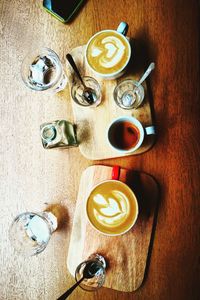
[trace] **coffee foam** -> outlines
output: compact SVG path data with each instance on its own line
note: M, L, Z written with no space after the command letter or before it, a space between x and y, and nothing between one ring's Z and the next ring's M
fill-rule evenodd
M99 223L105 226L109 227L118 226L123 223L129 212L130 208L129 202L127 198L122 192L115 190L113 191L112 191L110 196L106 197L100 194L95 195L93 198L93 212L96 219Z
M91 41L88 46L86 55L89 65L96 71L100 73L110 74L118 71L125 66L129 58L129 48L128 44L125 40L121 35L114 31L103 31L96 35Z
M88 199L87 206L87 210L88 216L91 222L96 228L105 233L112 234L119 234L125 231L129 228L133 221L135 217L137 211L136 204L133 198L134 197L131 191L125 186L120 183L114 181L112 182L108 181L96 187L91 194Z
M112 36L104 38L101 42L103 46L104 44L104 48L98 48L97 46L93 45L91 48L91 55L94 57L99 57L99 65L105 68L111 68L117 65L121 60L123 56L125 51L125 47L119 38Z

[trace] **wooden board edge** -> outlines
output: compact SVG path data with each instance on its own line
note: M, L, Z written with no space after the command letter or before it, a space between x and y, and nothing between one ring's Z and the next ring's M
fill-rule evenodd
M134 155L135 156L142 154L143 154L148 151L152 149L155 144L156 140L156 134L152 139L151 144L150 142L146 148L140 152L132 153L128 154L124 154L118 153L116 151L116 155L107 157L109 156L104 157L100 156L87 155L84 151L80 145L79 146L79 150L80 152L86 159L91 160L104 160L116 158L120 158L132 156Z

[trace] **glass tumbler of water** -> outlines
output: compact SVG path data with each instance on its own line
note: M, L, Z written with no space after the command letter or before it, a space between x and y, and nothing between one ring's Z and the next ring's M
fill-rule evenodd
M77 282L82 279L83 279L80 284L79 286L83 289L89 291L94 291L99 288L104 284L105 280L105 274L106 262L103 256L102 256L98 254L93 254L85 261L79 264L75 272L75 278Z
M137 85L138 82L134 80L128 79L119 83L115 88L113 93L114 99L117 105L122 108L125 109L136 109L142 104L144 97L144 89L142 85Z
M43 48L27 54L22 63L21 68L21 75L25 85L33 90L38 91L48 91L54 93L58 92L64 89L67 83L67 78L63 70L63 67L59 58L57 54L52 50L48 48Z
M43 251L46 247L51 237L52 233L56 230L57 226L57 219L53 213L49 212L34 213L32 212L26 212L21 214L20 214L15 218L10 227L9 236L11 243L17 252L26 256L32 256L38 254Z

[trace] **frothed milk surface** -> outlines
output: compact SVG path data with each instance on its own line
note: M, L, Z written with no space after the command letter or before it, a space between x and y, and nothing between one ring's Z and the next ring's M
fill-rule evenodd
M137 201L134 195L130 189L125 185L120 182L116 181L109 181L101 184L96 187L91 193L88 199L87 206L87 213L91 223L99 230L104 233L111 234L119 234L129 229L134 222L137 215Z
M103 74L111 74L119 71L124 68L128 61L130 56L130 51L129 44L125 37L118 33L114 31L104 31L99 33L92 38L88 45L86 54L89 65L97 72Z

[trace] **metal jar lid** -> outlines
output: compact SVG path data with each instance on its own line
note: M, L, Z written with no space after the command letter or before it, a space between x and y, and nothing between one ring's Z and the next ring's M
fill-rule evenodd
M53 125L47 125L43 127L41 131L41 137L44 141L48 142L52 141L56 138L57 132L56 127Z

